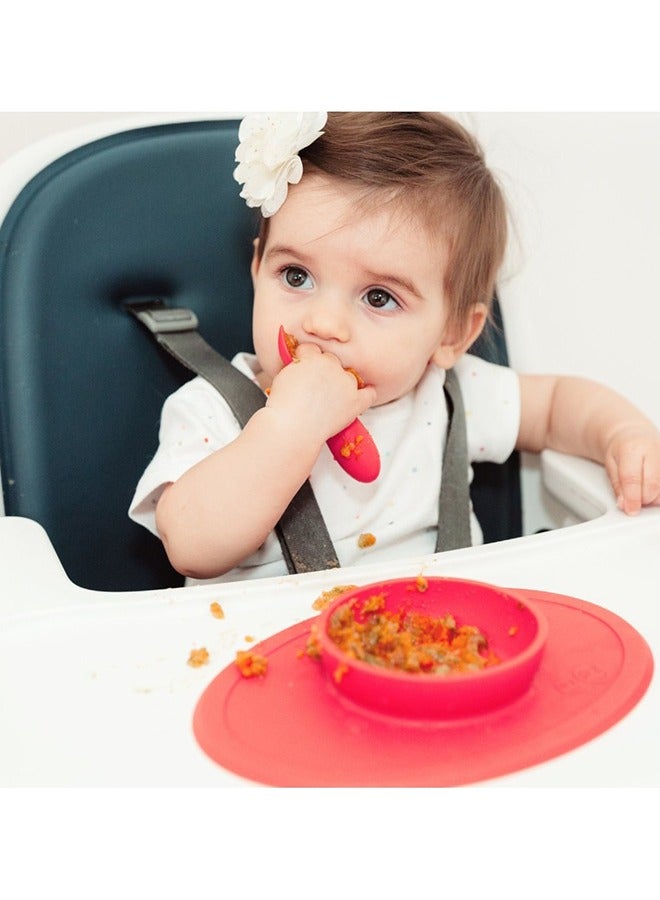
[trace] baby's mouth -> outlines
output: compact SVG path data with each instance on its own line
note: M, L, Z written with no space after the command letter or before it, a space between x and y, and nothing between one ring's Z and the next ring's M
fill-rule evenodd
M298 341L294 336L288 333L281 327L278 334L278 349L281 359L284 364L288 364L295 358ZM357 382L359 389L365 387L366 383L354 368L344 366L344 370L354 376Z

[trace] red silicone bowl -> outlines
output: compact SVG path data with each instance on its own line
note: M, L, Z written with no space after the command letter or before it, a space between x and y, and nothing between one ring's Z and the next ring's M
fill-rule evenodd
M522 593L475 581L432 577L425 579L400 579L371 584L345 593L338 597L321 613L317 624L322 663L329 683L342 698L377 713L415 719L453 719L484 714L519 699L530 687L540 663L547 637L548 627L545 617ZM403 609L438 617L451 613L459 625L474 625L485 635L490 649L501 661L496 665L472 672L442 675L410 673L357 660L341 650L328 634L328 625L335 610L344 604L351 603L358 618L363 604L373 595L384 594L386 609L397 611Z

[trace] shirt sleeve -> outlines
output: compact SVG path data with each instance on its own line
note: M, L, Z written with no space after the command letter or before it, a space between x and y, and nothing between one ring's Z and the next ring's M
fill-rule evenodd
M129 510L129 517L158 536L155 519L156 506L165 487L176 480L194 465L233 440L240 432L239 425L222 396L203 378L195 377L167 398L162 409L159 433L159 447L137 485Z
M520 426L520 389L518 375L513 369L488 362L466 353L454 366L461 387L466 417L468 452L470 462L488 461L498 463L505 462L515 448Z

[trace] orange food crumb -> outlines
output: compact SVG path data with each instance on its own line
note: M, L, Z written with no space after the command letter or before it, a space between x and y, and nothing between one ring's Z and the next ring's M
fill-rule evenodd
M359 446L363 439L363 435L357 435L354 440L346 441L340 449L340 453L344 458L348 458L352 455L359 456L362 452L362 448Z
M194 649L191 650L187 662L191 667L199 667L208 663L210 658L208 651L205 647Z
M384 594L370 596L362 605L346 603L338 607L333 613L328 624L328 635L349 657L386 668L393 668L412 673L445 675L454 672L476 671L499 663L499 659L489 650L486 638L477 627L470 625L458 626L452 614L438 617L403 609L396 611L384 609Z
M369 533L361 533L358 538L358 546L363 549L373 546L376 542L376 538L373 534Z
M426 578L420 575L416 579L415 583L416 587L419 592L425 592L428 588L428 582Z
M251 635L245 635L244 638L245 641L249 643L254 642L255 638Z
M209 608L211 613L215 618L222 619L225 617L224 611L221 605L217 602L212 602Z
M342 680L345 674L349 671L349 667L345 664L341 664L334 670L333 674L333 678L335 683L339 684Z
M246 678L265 675L268 667L268 661L266 657L246 650L239 650L236 654L235 662L242 676Z
M318 635L318 628L314 623L310 628L310 632L306 644L304 654L314 659L319 659L321 656L321 647Z
M510 636L514 636L518 631L518 627L516 626L511 626L508 630L508 635Z
M319 611L323 610L331 602L338 596L357 587L354 585L339 585L322 593L319 597L316 598L312 604L312 609Z

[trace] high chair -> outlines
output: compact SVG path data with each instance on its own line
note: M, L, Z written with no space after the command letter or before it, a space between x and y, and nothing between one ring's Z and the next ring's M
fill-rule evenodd
M44 527L68 576L76 584L101 591L142 590L181 585L184 579L171 569L159 541L128 519L127 510L137 481L156 448L159 416L164 398L192 375L159 349L123 307L125 302L156 297L195 311L202 336L226 358L252 347L250 262L256 221L241 199L233 174L238 121L234 119L195 119L154 123L153 117L143 124L132 117L124 127L101 125L99 135L77 130L30 147L0 168L0 462L5 515L33 518ZM515 453L504 466L476 465L471 496L487 542L521 535L519 460ZM576 503L571 513L579 519L603 512L602 474L589 466L566 477L578 486L561 495L591 496L589 484L596 484L593 503ZM472 350L505 365L509 359L497 300L494 317L499 325Z

